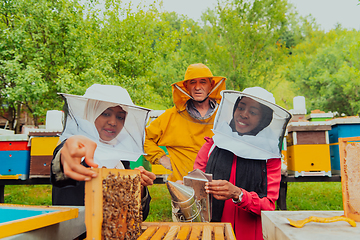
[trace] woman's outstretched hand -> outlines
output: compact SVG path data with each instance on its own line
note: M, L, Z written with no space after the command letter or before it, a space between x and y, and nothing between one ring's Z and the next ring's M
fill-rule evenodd
M214 180L210 182L206 182L205 189L208 194L212 194L216 199L221 200L227 200L231 198L235 200L238 200L241 192L241 188L235 186L229 182L225 180Z
M97 146L95 142L86 137L78 135L76 135L68 138L65 143L63 147L60 151L61 151L61 163L63 167L64 174L70 178L79 181L89 181L93 178L97 177L97 173L93 171L89 168L87 168L81 164L82 158L85 157L84 161L88 166L96 168L99 166L94 162L93 156L94 158L94 153Z

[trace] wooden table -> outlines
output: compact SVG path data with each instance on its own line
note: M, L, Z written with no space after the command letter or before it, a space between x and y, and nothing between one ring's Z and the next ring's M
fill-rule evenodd
M279 197L277 201L277 209L283 210L287 210L286 200L287 192L287 183L290 182L341 182L341 176L339 175L332 175L331 177L325 176L307 176L301 177L303 176L296 177L293 175L288 175L286 174L281 176L280 189L279 193Z
M18 179L0 179L0 203L4 203L4 189L5 185L42 185L46 184L51 185L49 175L48 177L40 178L33 178L24 180Z
M342 221L331 223L317 223L311 222L306 224L301 228L291 227L286 218L294 220L301 220L311 216L322 217L327 217L340 216L345 213L342 211L263 211L261 215L262 217L262 224L264 240L293 240L316 239L323 240L321 239L330 240L360 240L360 224L358 221L356 227L352 227L349 223Z

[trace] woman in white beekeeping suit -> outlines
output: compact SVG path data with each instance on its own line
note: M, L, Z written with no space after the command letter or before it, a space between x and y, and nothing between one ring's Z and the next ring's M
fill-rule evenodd
M261 220L261 210L275 210L275 202L278 198L281 175L281 145L287 124L292 116L286 110L275 104L275 99L271 93L260 87L252 87L240 92L228 90L222 91L222 99L216 116L213 130L214 134L213 138L206 138L207 142L203 145L196 158L194 167L202 170L213 175L213 181L206 184L206 192L213 195L212 206L212 222L231 222L237 239L263 239Z
M143 154L144 133L149 109L144 108L134 105L127 91L123 88L118 86L95 84L88 88L85 94L81 96L66 94L61 94L64 98L67 115L64 130L60 136L61 144L54 150L54 154L51 166L51 181L53 185L53 205L67 205L84 206L84 189L85 183L98 175L89 167L103 167L110 168L129 169L130 165L129 161L135 161ZM144 219L148 216L150 198L146 186L152 185L156 175L146 170L142 166L138 168L141 173L143 214Z

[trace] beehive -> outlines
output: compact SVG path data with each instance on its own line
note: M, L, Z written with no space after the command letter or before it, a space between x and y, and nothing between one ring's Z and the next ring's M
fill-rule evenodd
M337 174L337 175L341 174L340 160L339 149L339 138L357 137L360 136L360 119L357 117L350 117L348 118L342 118L334 119L331 121L332 125L332 129L329 132L330 153L331 155L331 170L333 174Z
M30 164L30 169L29 178L48 177L50 176L50 167L51 161L53 157L53 152L59 142L58 134L61 132L30 132L29 135L31 137Z
M100 169L93 169L100 175L85 184L85 221L87 232L87 239L96 240L105 239L137 239L141 231L142 212L141 209L141 187L140 170L109 169L102 168Z
M341 165L341 178L343 198L343 205L345 216L350 218L360 223L360 158L360 142L353 142L356 141L360 141L360 137L352 137L350 138L339 138L340 159Z
M295 177L302 176L327 176L331 177L331 169L330 156L328 132L331 128L330 123L324 122L295 122L288 125L287 148L287 169L289 173L293 173Z
M143 222L142 225L143 232L138 239L139 240L179 240L235 240L234 232L230 223L200 223L160 222Z
M14 134L10 135L1 135L0 138L0 179L17 179L26 180L29 176L30 152L30 148L28 145L28 136L24 134Z

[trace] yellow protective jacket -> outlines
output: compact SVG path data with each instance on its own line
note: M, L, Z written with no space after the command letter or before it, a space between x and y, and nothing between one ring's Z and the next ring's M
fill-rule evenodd
M179 82L172 84L172 90L175 106L167 110L151 123L146 129L146 136L144 145L144 149L146 154L144 157L153 164L158 164L159 159L166 154L159 146L166 146L173 170L172 174L167 179L171 181L183 180L183 176L186 176L193 168L194 162L198 152L205 142L204 137L213 137L212 128L217 108L209 118L200 120L195 119L190 116L186 109L186 102L191 98L183 84L184 80ZM226 78L221 77L217 78L214 77L215 84L209 97L219 103L221 99L220 92L225 89L225 82Z

